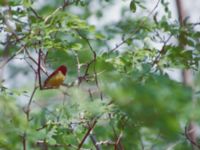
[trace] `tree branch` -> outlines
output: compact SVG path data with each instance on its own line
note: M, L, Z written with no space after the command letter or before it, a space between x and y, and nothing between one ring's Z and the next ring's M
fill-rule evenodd
M95 136L94 135L90 133L90 138L94 145L96 149L97 150L101 150L101 149L100 145L97 145L97 141Z
M32 92L32 93L27 106L25 110L25 111L27 118L28 122L30 119L30 107L35 93L37 89L37 87L35 86L33 91Z
M2 63L0 67L1 68L2 68L16 56L22 52L24 50L25 46L26 45L23 46L14 54L9 58Z
M187 127L186 125L184 134L187 139L191 144L199 149L200 149L200 145L197 143L192 139L191 138L189 135L191 134L189 132L191 131L188 131L188 125Z
M86 139L90 134L90 133L93 129L95 126L97 122L97 120L95 119L92 125L89 125L88 130L86 133L78 146L78 150L80 150Z
M25 132L22 136L22 140L23 150L26 150L26 134Z
M91 64L96 62L97 55L96 54L96 53L92 47L88 38L83 35L77 30L76 30L79 35L80 36L85 40L89 47L91 52L92 52L93 56L93 59L88 63L85 73L84 77L85 76L87 76L89 68ZM93 68L94 72L94 77L96 85L100 93L100 97L102 101L103 99L103 95L100 89L97 76L96 68L96 64L95 63Z

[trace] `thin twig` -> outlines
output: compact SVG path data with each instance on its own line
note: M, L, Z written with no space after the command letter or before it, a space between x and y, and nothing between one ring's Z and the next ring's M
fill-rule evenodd
M88 89L88 91L91 101L93 101L93 96L91 90L92 89Z
M96 68L96 64L95 64L97 56L95 51L91 45L89 39L83 35L77 30L76 30L79 35L85 40L89 47L91 52L92 52L93 56L93 59L89 62L91 63L88 63L85 73L85 76L87 76L88 71L91 64L94 63L94 68L93 66L94 73L94 77L96 85L100 93L100 97L102 101L103 99L103 95L100 89L97 76Z
M16 56L19 54L24 50L25 46L22 46L18 51L9 58L2 63L0 67L1 68L2 68Z
M26 150L26 134L25 132L22 136L22 140L23 150Z
M101 146L99 145L97 145L97 141L95 136L94 135L90 133L90 138L94 145L96 149L97 150L101 150Z
M111 53L116 50L123 45L128 41L134 38L133 37L138 31L139 33L139 29L140 30L142 25L144 24L145 20L145 19L141 21L136 29L131 32L130 31L130 36L125 39L124 39L118 44L116 44L116 46L110 50L107 51L110 53ZM158 0L156 4L152 10L150 12L147 17L147 18L151 16L158 6L160 2L160 0Z
M30 9L33 13L38 19L42 20L43 18L39 16L37 12L31 7L29 7Z
M95 144L97 145L115 145L115 142L107 140L105 141L100 141Z
M39 80L39 84L40 90L44 88L42 88L41 73L40 71L41 69L41 55L42 51L41 53L41 48L39 49L38 58L38 72L37 70Z
M27 118L28 122L30 119L30 107L35 93L37 89L37 87L34 87L34 90L33 90L28 103L27 107L25 111Z
M123 149L121 150L124 150L123 145L122 145L120 140L119 140L117 145L116 146L116 142L114 146L115 146L115 150L117 148ZM119 139L119 137L118 137L115 129L112 123L110 123L110 125L113 131L115 138ZM111 116L109 114L109 118L111 121Z
M167 44L172 37L172 35L171 35L166 39L168 40L164 41L164 43L160 51L159 52L159 53L156 57L152 64L153 67L158 64L163 54L164 55L166 53L166 49L165 48Z
M200 145L192 139L191 138L189 135L188 130L188 126L185 126L185 133L184 134L187 139L191 144L199 149L200 149Z
M29 51L25 48L25 51L28 56L29 59L34 63L36 63L34 64L38 66L38 62L30 55ZM43 68L40 64L40 68L44 74L48 76L48 74L44 67ZM34 70L35 70L35 69L34 68Z
M120 148L120 149L124 149L120 146L122 145L119 145L122 137L122 132L121 132L117 139L117 141L115 143L115 150L119 149L118 148L118 144Z
M86 139L90 134L90 133L93 129L95 126L97 122L96 118L91 126L90 125L87 132L86 133L78 146L78 150L80 150Z
M70 3L69 4L68 0L66 1L64 0L64 2L62 7L63 11Z

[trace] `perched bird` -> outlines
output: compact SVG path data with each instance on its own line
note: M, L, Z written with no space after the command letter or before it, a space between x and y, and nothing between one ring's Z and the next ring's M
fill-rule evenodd
M56 69L45 81L44 84L44 88L59 88L62 83L64 82L67 72L67 67L64 65L62 65Z

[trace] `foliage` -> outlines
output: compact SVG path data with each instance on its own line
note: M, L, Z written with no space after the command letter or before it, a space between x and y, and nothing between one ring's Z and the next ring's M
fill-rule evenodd
M4 150L15 149L98 149L168 149L172 148L178 150L191 149L190 141L185 133L185 128L190 120L195 120L198 124L199 116L199 91L199 46L200 32L197 27L199 23L190 23L186 18L182 26L177 21L172 19L169 3L163 0L154 3L154 8L149 11L145 1L133 0L128 1L128 5L121 8L121 18L117 21L100 24L104 17L111 15L106 12L114 5L118 5L118 1L110 0L99 0L93 1L81 0L47 1L41 6L39 1L23 0L2 0L0 10L0 36L2 40L0 46L1 71L6 72L0 84L0 118L1 122L0 129L0 149ZM42 73L42 82L48 74L62 64L68 67L67 79L60 89L39 90L39 69ZM192 69L196 74L195 83L192 88L171 78L165 71L172 68L181 69ZM89 20L93 17L97 18L99 25L92 25ZM158 8L164 10L163 15L158 15Z

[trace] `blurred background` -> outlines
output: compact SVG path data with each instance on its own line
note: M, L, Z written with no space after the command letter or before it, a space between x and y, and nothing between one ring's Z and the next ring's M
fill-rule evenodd
M40 150L57 149L95 149L99 150L110 149L122 150L126 149L163 150L181 150L200 149L199 139L200 135L199 121L200 117L199 104L199 82L199 71L200 33L199 28L200 22L199 13L200 1L162 0L153 1L141 0L67 0L59 1L51 0L47 1L43 0L1 0L0 5L0 118L2 122L0 126L0 149L4 150L17 149L36 149ZM63 85L58 89L41 90L39 86L43 86L44 82L53 71L62 64L68 66L68 73ZM39 74L38 67L41 72L42 85L39 82ZM42 55L38 55L41 49Z

